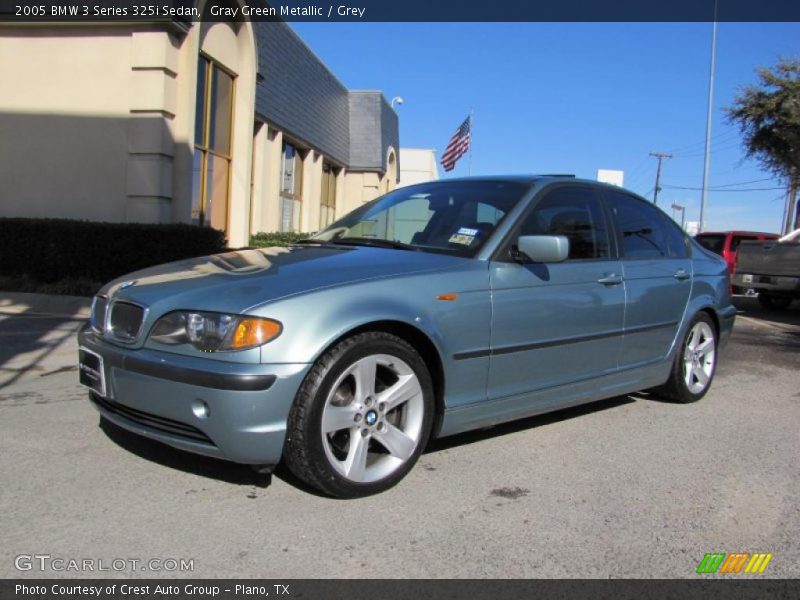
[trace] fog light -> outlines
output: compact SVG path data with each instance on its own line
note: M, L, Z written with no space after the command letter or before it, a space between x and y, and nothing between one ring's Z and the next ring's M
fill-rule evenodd
M203 401L198 399L192 403L192 410L194 414L197 418L203 419L208 418L209 414L209 409L207 404Z

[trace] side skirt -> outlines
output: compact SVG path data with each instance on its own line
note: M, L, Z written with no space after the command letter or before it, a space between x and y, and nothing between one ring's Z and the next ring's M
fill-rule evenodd
M651 364L613 373L579 382L518 395L490 400L446 409L440 431L437 437L443 437L575 406L596 401L624 395L661 385L668 379L672 361L671 353L666 358Z

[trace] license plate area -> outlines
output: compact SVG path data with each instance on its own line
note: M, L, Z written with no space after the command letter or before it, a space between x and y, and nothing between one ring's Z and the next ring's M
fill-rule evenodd
M103 358L96 353L84 347L79 347L79 382L104 398L107 396Z
M744 274L743 273L742 278L743 283L752 283L753 281L753 275L751 274Z

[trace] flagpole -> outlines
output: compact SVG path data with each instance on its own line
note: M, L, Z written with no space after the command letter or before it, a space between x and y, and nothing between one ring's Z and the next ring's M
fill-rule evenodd
M471 176L472 172L473 145L472 134L473 136L473 131L474 107L471 107L469 116L470 134L470 151L468 165L468 176Z

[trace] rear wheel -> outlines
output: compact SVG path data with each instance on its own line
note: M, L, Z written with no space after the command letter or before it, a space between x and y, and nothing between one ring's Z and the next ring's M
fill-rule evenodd
M760 292L758 295L759 304L764 308L770 310L782 310L788 308L792 302L792 298L788 297L778 297L770 295L764 292Z
M347 498L363 496L383 491L398 483L415 464L429 437L433 419L433 388L430 375L418 353L404 340L385 332L366 332L345 340L324 354L316 363L300 388L290 415L284 455L287 464L294 474L308 484L332 496Z
M662 386L657 389L656 393L666 398L677 402L686 403L697 401L705 395L709 389L715 373L717 360L717 341L715 325L711 318L707 313L702 312L695 316L682 341L681 347L677 350L669 380Z

